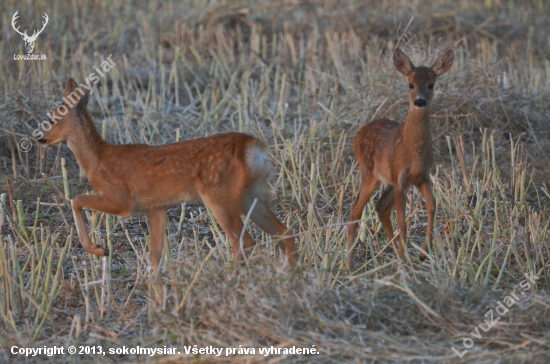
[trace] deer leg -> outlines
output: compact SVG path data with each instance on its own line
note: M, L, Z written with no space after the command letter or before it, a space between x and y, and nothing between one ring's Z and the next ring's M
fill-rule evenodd
M222 206L218 201L224 201L223 198L212 198L205 197L203 200L206 206L211 209L216 219L224 231L231 242L234 255L234 263L243 262L245 252L254 246L254 242L249 233L245 229L243 236L244 249L241 249L240 242L240 238L243 231L244 225L241 219L241 210L237 207L240 204L227 201L227 196L225 196L225 204ZM233 208L229 208L229 206L236 206Z
M269 206L268 202L259 200L252 211L251 217L252 221L265 232L275 237L281 237L282 239L280 243L282 249L288 257L289 264L294 267L296 264L298 258L294 239L286 236L291 235L287 227L279 221Z
M375 191L379 184L378 180L370 173L366 173L362 172L361 186L356 200L352 207L350 217L350 223L348 227L348 237L347 241L348 255L348 269L350 272L353 268L353 252L351 251L354 243L355 233L358 225L358 221L361 217L363 209L374 191Z
M395 186L394 189L394 201L396 208L397 220L400 232L399 241L397 248L397 254L400 259L402 259L404 254L404 248L406 241L407 230L406 223L405 212L406 214L406 203L405 199L406 195L406 189Z
M427 252L429 252L429 248L432 241L432 233L435 214L436 208L436 201L431 189L431 185L428 178L421 185L420 183L419 189L424 198L426 202L426 206L428 215L428 222L426 235L426 239L422 245L422 249ZM420 260L424 260L428 257L421 251L420 256Z
M390 218L391 213L392 209L395 205L393 189L393 186L389 185L385 190L376 205L376 209L380 220L382 224L387 236L390 242L394 237L393 230Z
M166 209L157 209L155 210L149 211L148 216L149 227L150 237L150 244L151 258L154 270L155 278L160 273L159 266L160 261L162 256L163 248L164 243L166 235Z
M73 214L76 221L77 233L86 252L99 256L108 256L109 252L108 249L99 245L94 245L89 238L83 215L83 208L85 208L96 211L122 216L128 215L131 211L131 206L121 200L117 201L108 200L104 195L86 195L82 194L77 196L76 196L72 203Z

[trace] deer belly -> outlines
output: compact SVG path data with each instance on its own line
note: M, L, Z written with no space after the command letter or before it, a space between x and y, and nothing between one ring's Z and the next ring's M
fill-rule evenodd
M145 191L134 198L136 210L148 210L153 208L170 207L185 202L192 202L200 199L194 189L190 189L174 188L173 189L165 186L165 188L152 188Z

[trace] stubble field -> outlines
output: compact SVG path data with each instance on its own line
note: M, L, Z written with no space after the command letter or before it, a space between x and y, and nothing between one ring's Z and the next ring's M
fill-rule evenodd
M550 2L546 1L268 1L92 1L83 6L79 1L25 2L6 0L0 6L2 17L0 75L0 193L6 193L6 223L0 229L0 362L46 362L277 362L550 363L549 281L550 244L550 123ZM93 241L110 247L112 255L106 260L88 255L80 245L71 211L63 200L91 190L66 144L41 150L31 133L61 99L66 80L71 77L81 82L111 54L115 64L93 92L88 109L107 142L160 144L231 131L247 132L266 141L273 161L273 206L279 218L295 233L301 268L291 271L273 240L254 226L249 227L258 244L246 265L233 269L230 242L201 202L174 207L168 211L167 246L162 263L162 288L152 285L146 217L138 216L123 219L90 211L87 215ZM410 56L413 63L431 65L447 48L455 51L454 67L437 82L431 117L435 163L431 176L438 205L432 254L426 262L419 261L417 248L424 240L427 218L423 199L416 190L409 191L407 217L409 232L408 254L401 263L392 252L371 200L364 212L353 274L345 273L346 222L359 185L359 170L351 148L357 128L381 116L404 122L408 108L408 86L390 59L397 46ZM93 354L25 357L11 355L12 347L48 347L60 346L177 348L177 355ZM21 28L39 28L46 12L50 21L37 39L33 54L46 54L47 61L14 60L14 54L25 54L21 37L11 27L12 16L18 9ZM262 355L259 348L315 348L317 355L280 354ZM223 348L221 356L186 354L193 346ZM23 137L33 141L29 152L20 151ZM499 307L515 296L519 298L506 309Z

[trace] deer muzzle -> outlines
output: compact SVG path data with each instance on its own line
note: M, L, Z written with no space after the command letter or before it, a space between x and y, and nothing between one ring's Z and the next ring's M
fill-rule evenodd
M427 103L427 101L423 98L416 98L414 101L414 105L418 108L422 108L426 107Z

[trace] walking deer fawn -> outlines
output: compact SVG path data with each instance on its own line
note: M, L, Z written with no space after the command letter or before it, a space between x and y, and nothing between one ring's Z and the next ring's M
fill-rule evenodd
M157 274L165 237L166 212L170 206L184 202L201 199L212 212L232 243L235 261L243 260L243 252L240 246L240 237L243 232L244 249L251 248L254 243L250 235L245 231L241 215L248 213L255 200L258 200L251 213L251 220L267 233L282 237L281 243L292 267L296 264L297 258L294 243L287 228L277 218L270 208L268 193L268 181L271 171L267 150L262 142L254 137L239 133L218 134L209 137L157 146L140 144L110 145L102 139L86 109L88 97L70 78L64 90L65 115L59 106L50 117L55 122L39 141L46 147L66 141L97 195L80 194L74 198L73 207L78 234L86 252L100 256L108 256L108 250L91 242L83 218L83 208L125 217L136 212L145 212L149 218L151 256L154 269ZM73 107L67 100L75 100Z
M357 132L354 143L354 150L360 166L361 182L358 196L352 207L348 232L348 270L353 270L353 254L352 250L356 229L364 207L377 187L382 184L384 189L380 198L376 205L378 216L390 241L394 238L390 217L391 211L395 205L399 230L399 242L396 249L399 257L403 257L406 238L406 222L405 218L406 192L411 185L415 185L420 191L426 201L428 220L426 239L421 248L427 252L432 238L432 231L436 206L435 198L432 194L429 173L433 164L432 137L430 127L430 108L436 79L450 70L453 60L453 52L448 49L430 68L423 66L415 67L410 60L400 49L396 49L393 56L394 65L399 72L406 76L409 88L409 110L407 118L401 125L394 121L386 119L375 120L364 126ZM419 258L426 259L426 255L422 251Z

